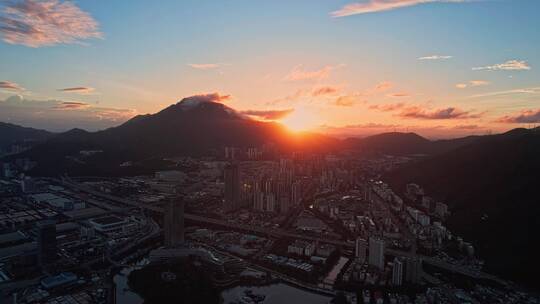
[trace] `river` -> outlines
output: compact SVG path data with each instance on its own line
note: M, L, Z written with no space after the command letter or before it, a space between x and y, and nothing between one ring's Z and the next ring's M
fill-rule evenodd
M288 285L284 283L278 283L270 285L259 287L238 286L223 291L222 296L224 304L237 302L244 295L246 290L250 290L255 294L266 296L264 304L298 303L325 304L330 301L330 297L314 293ZM140 267L140 265L122 269L113 279L116 286L116 304L141 304L145 301L139 295L129 289L127 282L129 273L134 270Z

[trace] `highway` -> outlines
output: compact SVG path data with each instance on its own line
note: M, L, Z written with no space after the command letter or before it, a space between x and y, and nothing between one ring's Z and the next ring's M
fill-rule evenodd
M285 237L295 239L299 239L311 241L317 241L321 243L326 243L347 248L354 248L354 244L333 239L328 239L300 234L288 232L282 229L272 229L255 226L232 223L222 220L205 217L193 214L185 213L186 220L216 225L238 230L261 234L276 238ZM473 270L467 267L451 264L440 259L417 254L405 251L390 249L386 248L384 253L394 256L399 256L413 258L420 258L423 262L452 272L457 273L477 279L485 279L499 281L495 276L479 271ZM140 208L157 213L164 213L163 208L156 206L150 206L142 203L113 196L97 191L81 185L68 178L61 180L55 180L67 187L71 187L90 194L99 197L124 205L136 208Z

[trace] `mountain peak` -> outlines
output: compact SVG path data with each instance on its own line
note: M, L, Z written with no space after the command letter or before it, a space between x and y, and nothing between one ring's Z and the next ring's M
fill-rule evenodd
M209 119L243 119L243 117L233 109L232 109L221 102L227 100L231 97L228 95L220 95L216 93L211 94L197 95L184 98L177 103L170 106L158 113L158 116L172 116L177 117L177 115L184 115L189 112L189 117L184 117L184 119L193 119L197 118L202 119L208 118Z

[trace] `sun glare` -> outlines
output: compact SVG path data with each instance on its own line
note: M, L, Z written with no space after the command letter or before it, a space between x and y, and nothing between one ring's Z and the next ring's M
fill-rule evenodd
M310 111L304 108L296 108L295 111L280 121L285 126L292 131L298 132L313 129L317 126L318 122L317 117Z

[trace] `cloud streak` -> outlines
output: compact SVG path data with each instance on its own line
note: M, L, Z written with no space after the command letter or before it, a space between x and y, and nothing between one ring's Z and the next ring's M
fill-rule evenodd
M61 102L54 108L56 109L69 110L80 109L84 109L90 107L90 105L86 103L82 102L72 101L64 101L66 102Z
M370 0L364 2L347 4L340 9L330 13L331 17L342 17L360 14L374 13L379 12L391 10L423 4L430 3L458 3L469 2L469 0Z
M66 88L58 89L58 91L69 93L74 93L83 95L87 95L93 92L96 89L89 87L68 87L70 88Z
M502 70L517 71L530 70L531 68L526 61L518 60L510 60L503 63L491 65L490 66L476 67L472 68L472 70L479 71L477 70L482 70L495 71Z
M338 93L339 91L340 90L336 87L330 86L322 86L324 87L319 87L314 89L312 93L312 96L316 97L321 96L334 95Z
M9 81L0 81L0 89L3 89L17 91L23 91L24 89L19 84Z
M384 112L390 112L395 111L401 109L405 107L405 104L403 103L394 103L392 104L381 104L371 105L370 104L369 109L376 110Z
M4 1L5 5L0 13L0 33L4 42L11 44L17 44L35 48L45 46L50 46L60 44L82 43L84 40L94 38L102 38L103 34L99 30L99 25L97 21L93 19L91 15L81 9L72 2L59 0L44 0L40 1L32 0L14 0L10 1Z
M460 83L456 84L456 88L463 89L467 88L468 87L472 87L485 86L490 84L490 82L482 80L472 80L467 83Z
M218 68L222 65L215 63L189 63L188 66L195 69L202 70L209 70Z
M532 88L511 89L513 90L500 91L481 94L477 94L475 95L469 96L469 98L474 98L493 97L511 95L520 95L524 94L531 95L540 95L540 87L530 87Z
M445 55L431 55L429 56L419 57L418 60L445 60L453 58L453 56Z
M279 120L284 118L293 112L294 112L294 109L285 109L283 110L249 110L241 111L240 113L245 115L257 117L257 118L265 120Z
M410 94L402 92L400 93L395 93L389 94L386 96L393 98L399 98L410 97Z

